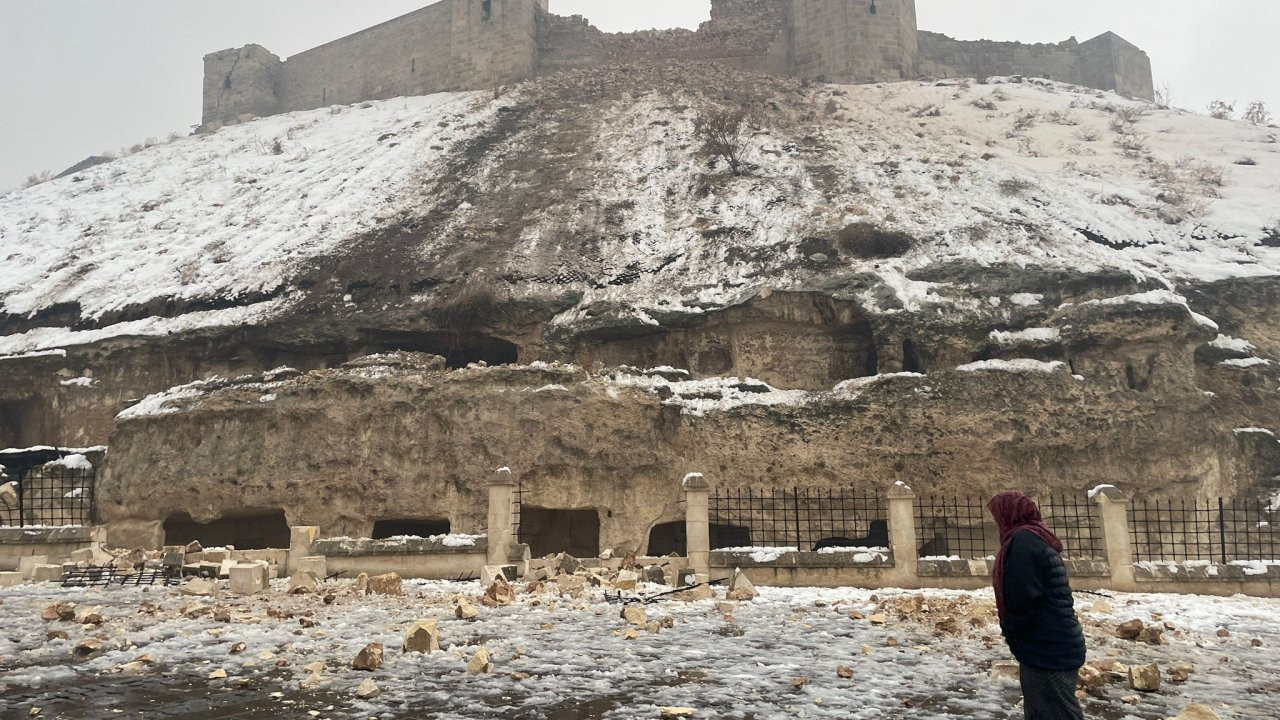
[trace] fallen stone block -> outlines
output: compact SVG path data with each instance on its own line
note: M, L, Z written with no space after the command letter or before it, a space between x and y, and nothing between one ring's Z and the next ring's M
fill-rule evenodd
M514 588L507 581L504 576L499 575L488 588L481 602L489 607L500 607L509 605L515 602L516 597Z
M269 566L265 563L243 563L233 566L230 570L230 591L235 594L245 596L255 595L267 589L269 585Z
M460 600L455 608L455 615L458 620L475 620L480 614L478 610L468 602L464 600Z
M665 569L661 566L657 565L652 565L645 568L644 573L644 580L649 583L656 584L667 584Z
M389 596L399 596L403 595L402 579L397 573L389 573L368 578L368 593Z
M352 588L356 595L362 596L368 594L368 588L369 578L368 574L362 572L357 576L353 582Z
M32 568L30 578L31 582L36 583L59 582L63 579L64 569L62 565L44 564L37 564Z
M990 675L993 680L1000 679L1010 679L1017 680L1020 676L1020 664L1015 661L996 661L991 665ZM863 646L864 655L869 655L869 646Z
M507 582L514 582L517 578L517 567L513 565L487 565L482 568L480 579L482 587L488 587L493 584L496 579L500 577L504 578Z
M556 568L559 573L566 575L573 575L583 568L583 564L576 558L566 553L561 553L556 559Z
M416 652L429 654L440 650L439 642L440 636L437 619L423 619L415 622L408 630L402 645L402 652Z
M1117 638L1128 640L1137 640L1145 627L1141 620L1135 619L1119 624L1116 628L1115 634Z
M621 618L625 620L628 624L638 626L646 626L648 622L647 612L643 608L635 606L625 606L621 612Z
M1129 684L1132 689L1147 692L1157 692L1160 688L1161 677L1159 667L1155 664L1150 664L1129 668Z
M75 603L59 602L48 606L41 612L41 619L47 622L58 621L69 622L75 619L76 611L76 607Z
M490 659L490 655L486 648L480 647L475 653L469 662L466 667L466 672L472 674L480 674L492 672L493 666Z
M46 556L25 556L19 558L17 571L26 579L31 580L36 565L49 565L49 558Z
M728 593L727 595L728 599L740 601L749 601L754 599L759 594L752 583L741 571L736 569L730 584Z
M25 579L21 572L0 572L0 588L7 588L16 586L22 584Z
M1199 703L1191 703L1176 716L1169 720L1220 720L1220 716L1210 707Z
M375 671L383 666L384 646L382 643L370 643L358 653L356 657L352 662L352 669L360 671Z
M199 596L217 596L220 592L221 586L219 581L211 578L194 578L179 588L180 593L184 595Z
M639 574L631 570L620 570L617 575L613 583L614 587L619 590L635 590L640 578Z
M310 572L318 578L323 579L327 577L327 558L324 556L308 556L300 559L297 564L296 571L306 571Z
M291 576L288 593L292 594L296 594L315 591L319 588L320 582L317 576L309 570L298 570Z
M370 699L375 698L382 693L379 688L372 679L365 679L357 688L355 692L356 697L363 699Z

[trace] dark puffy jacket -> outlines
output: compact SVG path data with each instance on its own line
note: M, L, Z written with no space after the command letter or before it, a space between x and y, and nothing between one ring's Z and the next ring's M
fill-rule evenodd
M1001 624L1001 629L1012 652L1019 662L1033 668L1049 671L1076 671L1084 664L1086 648L1082 630L1074 610L1074 602L1067 572L1059 554L1034 534L1025 531L1015 534L1005 561L1003 590L1007 617Z

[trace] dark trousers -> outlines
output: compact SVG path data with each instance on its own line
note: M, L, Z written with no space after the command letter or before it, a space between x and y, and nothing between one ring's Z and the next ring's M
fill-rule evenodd
M1066 672L1039 670L1023 664L1020 669L1020 682L1024 700L1024 711L1026 720L1084 720L1084 715L1075 693L1079 673L1070 671Z

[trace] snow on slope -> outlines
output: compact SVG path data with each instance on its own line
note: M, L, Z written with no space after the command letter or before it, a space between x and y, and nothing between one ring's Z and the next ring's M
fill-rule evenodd
M412 178L438 167L449 147L474 135L491 116L492 107L483 107L484 93L447 93L272 117L158 146L66 178L0 197L0 312L23 315L63 302L78 302L87 319L157 298L195 299L224 298L275 291L297 262L332 250L359 234L383 224L400 210L394 202Z
M756 120L746 152L750 173L735 179L700 156L692 125L707 90L693 80L665 85L640 79L599 101L572 101L522 134L503 138L461 180L477 193L408 253L447 280L480 267L498 277L512 277L515 294L546 292L544 277L567 277L583 292L581 303L554 320L559 325L589 321L601 304L613 305L622 320L652 326L664 312L705 312L765 291L827 286L832 278L874 277L880 286L861 297L870 312L981 311L1038 301L1025 291L983 303L945 283L912 279L912 273L935 263L1041 266L1084 272L1116 269L1173 291L1186 282L1280 274L1280 145L1276 130L1164 110L1103 93L1044 81L1017 83L997 80L993 84L911 82L870 86L817 86L776 96L779 111ZM153 299L274 298L248 307L124 323L90 331L44 328L0 339L0 354L64 346L125 334L152 334L220 324L251 323L284 312L293 300L284 284L301 260L349 249L349 241L367 231L427 213L440 201L412 181L440 170L443 157L493 119L497 105L474 93L404 99L268 118L151 150L0 200L0 294L4 313L28 314L61 302L78 302L89 319ZM909 233L919 244L902 258L862 260L841 253L822 261L804 244L856 221ZM557 131L590 128L556 172L537 172ZM537 105L544 78L500 103ZM279 136L284 154L271 152Z

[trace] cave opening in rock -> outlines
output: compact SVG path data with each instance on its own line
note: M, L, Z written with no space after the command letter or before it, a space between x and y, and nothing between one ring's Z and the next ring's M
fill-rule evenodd
M509 365L519 363L519 346L501 338L480 333L449 331L434 331L419 333L400 333L380 332L370 338L362 354L401 351L429 353L443 357L450 369L464 368L473 363L484 363L491 366Z
M55 444L48 426L49 413L41 399L31 399L0 401L0 448L25 448L45 444Z
M600 552L600 520L598 512L593 509L559 509L532 507L526 505L521 507L519 535L521 543L529 544L533 558L564 552L576 557L597 557Z
M685 520L657 524L650 531L646 553L651 556L665 556L674 553L683 557L687 552L687 534Z
M710 523L710 550L729 548L752 547L752 533L749 527L712 523Z
M186 512L171 514L164 522L165 545L184 545L197 540L203 547L219 547L232 546L239 550L287 549L290 542L290 531L283 509L248 509L229 513L209 523L198 523Z
M902 347L903 363L903 371L911 373L925 373L918 351L914 342L910 338L904 339Z
M372 539L379 540L405 536L413 536L427 538L439 535L446 535L450 533L452 527L448 519L384 519L376 521L372 532Z

